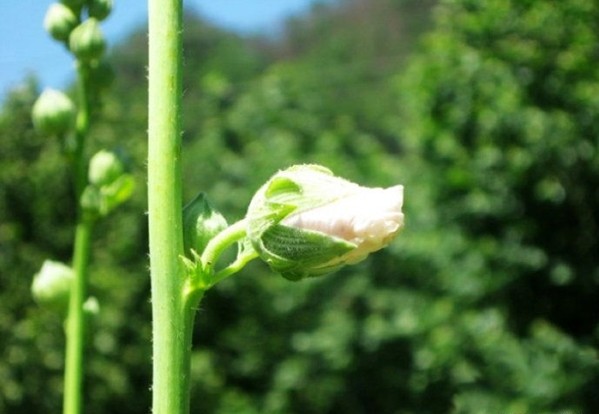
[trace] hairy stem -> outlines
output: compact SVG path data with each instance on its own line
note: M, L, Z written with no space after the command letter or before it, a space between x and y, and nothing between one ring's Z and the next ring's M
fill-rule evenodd
M185 273L180 258L183 254L180 146L181 123L180 118L181 109L182 21L182 0L148 0L149 14L149 53L148 200L153 331L153 414L186 414L189 410L189 364L194 310L189 305L184 296Z

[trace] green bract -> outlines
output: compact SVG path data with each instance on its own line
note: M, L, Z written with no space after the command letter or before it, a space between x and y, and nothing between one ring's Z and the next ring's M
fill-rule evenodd
M345 265L361 261L370 253L387 245L403 226L403 215L401 211L403 200L403 186L397 186L386 189L380 188L367 188L335 176L329 169L316 165L299 165L279 172L269 179L267 183L258 190L251 202L247 212L248 236L254 248L273 270L292 280L321 275L334 271Z

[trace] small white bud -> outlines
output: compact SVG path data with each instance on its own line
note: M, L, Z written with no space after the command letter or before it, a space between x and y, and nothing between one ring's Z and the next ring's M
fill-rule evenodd
M73 271L70 267L60 262L49 260L45 260L39 272L35 274L31 289L34 298L40 305L62 311L67 309L71 285L74 276Z
M78 21L77 17L70 8L61 3L53 3L47 10L44 20L44 27L49 34L55 39L61 41L67 41L71 32L77 25Z
M403 202L403 186L399 185L387 189L359 187L354 194L322 206L295 214L291 214L283 220L282 224L293 227L321 232L331 236L341 238L357 246L355 249L344 258L349 265L364 259L368 254L386 246L403 226L404 216L401 210Z
M48 88L43 91L34 104L32 110L32 118L35 129L44 134L60 136L65 134L72 128L75 112L75 108L70 98L60 91Z

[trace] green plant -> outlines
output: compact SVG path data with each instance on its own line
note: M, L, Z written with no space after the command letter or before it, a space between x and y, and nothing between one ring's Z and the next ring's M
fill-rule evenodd
M126 172L123 160L114 153L102 151L89 160L86 150L86 142L95 109L107 85L104 76L107 66L103 59L105 43L98 21L94 16L97 0L91 0L85 3L67 2L54 4L49 7L44 23L46 29L53 38L63 43L76 58L77 78L77 97L75 105L64 93L53 90L45 90L33 106L32 115L34 124L40 133L48 135L60 141L69 164L76 202L76 221L72 268L64 264L46 261L34 281L32 289L34 295L40 304L51 305L65 316L66 347L63 407L64 414L77 414L83 411L82 393L84 370L84 356L86 318L85 303L95 303L87 294L88 272L93 236L93 228L97 221L129 198L133 190L133 178ZM108 14L111 6L102 2L103 12L96 17L103 20ZM86 12L90 16L85 20Z

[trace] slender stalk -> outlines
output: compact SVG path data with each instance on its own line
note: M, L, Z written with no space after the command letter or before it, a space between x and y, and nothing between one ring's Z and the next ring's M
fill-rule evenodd
M75 146L72 157L74 184L77 203L79 207L79 201L87 181L87 176L86 169L87 165L84 154L85 143L90 124L90 110L88 90L89 78L89 68L84 62L77 62L77 95L78 109L75 128Z
M227 228L218 234L209 242L201 256L201 261L209 267L212 268L224 250L241 239L246 235L246 220L240 220Z
M75 245L73 263L73 267L75 275L71 289L68 314L66 322L66 337L67 341L66 348L65 375L63 409L63 414L78 414L82 412L83 355L85 332L85 318L83 306L86 297L87 271L89 260L93 225L91 220L83 220L76 226Z
M199 302L193 299L198 296L202 297L205 291L209 289L219 282L232 275L238 272L250 261L258 257L258 253L253 248L245 246L241 246L235 260L227 266L219 271L215 271L215 267L221 254L233 244L238 242L245 237L247 233L246 226L246 220L243 219L226 228L211 239L205 248L201 256L195 258L195 263L188 265L188 269L193 269L190 274L186 289L184 291L185 296L192 307L196 307ZM200 268L195 267L199 262Z
M153 414L186 414L189 410L189 387L191 340L194 311L184 297L185 272L180 258L183 254L180 146L180 137L182 41L182 0L148 0L149 14L149 99L148 200L153 328Z
M85 139L89 129L89 100L87 92L88 76L87 68L83 63L78 63L78 101L79 105L75 130L76 138L72 161L72 172L77 203L77 222L75 236L73 259L74 278L71 289L68 312L66 322L66 341L65 376L63 402L63 414L80 414L82 410L83 368L84 339L85 335L85 317L83 309L83 305L86 298L88 265L90 256L93 221L86 217L80 208L79 201L87 180L86 165L84 154Z
M223 269L217 272L213 277L211 286L216 284L228 277L238 272L242 269L252 260L258 257L258 253L254 250L250 250L239 255L234 262L229 265Z

